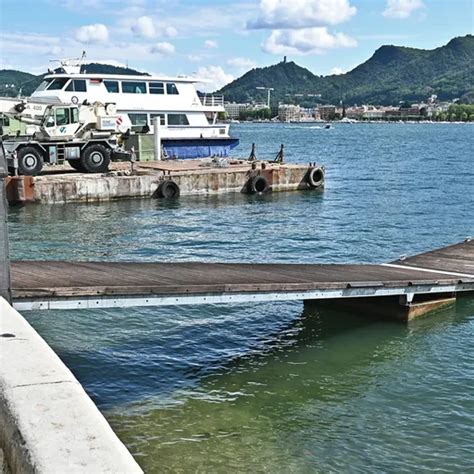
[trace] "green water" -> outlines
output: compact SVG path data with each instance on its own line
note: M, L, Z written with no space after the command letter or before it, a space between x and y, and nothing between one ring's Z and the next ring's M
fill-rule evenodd
M368 472L407 472L411 471L468 472L474 469L472 454L474 436L473 409L474 300L460 299L457 306L406 326L388 322L372 322L342 313L312 310L303 314L257 352L233 361L214 374L204 377L195 389L175 393L173 404L157 408L152 404L136 404L131 411L123 416L110 412L109 418L116 431L127 443L147 472Z

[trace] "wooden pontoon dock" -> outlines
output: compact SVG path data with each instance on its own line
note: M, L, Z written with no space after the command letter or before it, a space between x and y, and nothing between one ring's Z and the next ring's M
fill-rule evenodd
M37 261L14 261L11 266L13 303L18 310L47 309L67 309L172 305L301 300L356 299L395 297L406 309L416 302L418 296L424 295L423 299L447 301L458 292L474 291L474 241L468 241L387 264L375 265L318 264L258 264L93 262Z

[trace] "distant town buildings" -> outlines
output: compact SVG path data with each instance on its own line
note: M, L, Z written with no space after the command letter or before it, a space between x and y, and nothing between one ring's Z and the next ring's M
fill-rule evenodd
M324 104L318 105L313 108L305 108L297 104L272 104L269 114L272 119L284 122L307 121L315 120L330 121L345 118L360 121L393 121L448 120L453 120L452 113L452 107L456 105L456 101L452 102L437 102L437 95L431 95L425 102L417 103L402 103L398 106L362 105L356 105L348 107L341 105ZM225 103L225 109L229 119L251 119L256 117L256 111L265 109L269 110L267 104L231 103ZM471 120L472 114L468 111L466 120Z

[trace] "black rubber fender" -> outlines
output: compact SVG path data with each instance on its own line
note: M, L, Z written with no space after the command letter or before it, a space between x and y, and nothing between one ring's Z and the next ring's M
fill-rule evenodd
M324 169L321 167L317 166L309 169L307 175L307 181L308 185L312 188L316 188L320 187L324 184L324 180L325 174Z
M257 175L250 178L247 183L247 192L250 194L263 194L269 191L270 187L268 181L265 176L261 175Z
M158 188L156 193L156 197L160 198L169 199L174 199L180 197L180 190L179 186L175 181L171 180L166 180L161 182Z

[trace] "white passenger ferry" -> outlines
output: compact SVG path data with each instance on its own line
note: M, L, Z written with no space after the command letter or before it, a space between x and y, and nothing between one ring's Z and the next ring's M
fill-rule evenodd
M207 95L199 96L195 87L196 83L203 82L196 78L135 75L91 74L81 71L81 65L70 65L63 61L62 72L48 74L31 97L76 104L86 101L90 103L97 101L104 103L115 103L118 113L127 114L130 120L132 133L153 133L152 118L159 117L160 123L160 134L163 146L169 156L175 156L179 158L194 158L206 156L228 156L231 149L238 145L239 140L229 136L229 125L217 123L218 112L224 112L224 96Z

